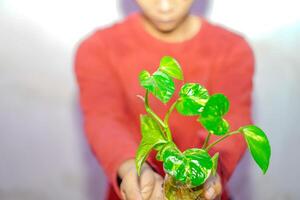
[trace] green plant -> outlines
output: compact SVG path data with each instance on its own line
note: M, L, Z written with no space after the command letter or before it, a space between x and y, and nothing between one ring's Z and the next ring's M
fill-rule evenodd
M207 153L211 148L228 137L237 134L242 134L246 141L251 154L253 158L261 169L264 174L267 171L271 153L269 142L264 132L258 127L253 125L249 125L241 127L237 130L229 132L229 123L222 117L229 111L229 102L226 96L222 94L214 94L210 95L206 89L197 83L186 83L181 87L178 98L170 107L163 120L150 108L148 97L150 93L160 100L161 102L166 103L170 100L175 90L173 79L183 80L183 74L179 63L172 57L166 56L161 59L158 70L151 75L148 71L144 70L139 74L140 85L146 89L145 97L138 96L143 100L147 114L140 116L142 139L136 154L136 165L138 173L140 175L141 167L152 150L157 150L156 159L163 162L164 171L179 181L188 184L193 187L203 184L210 175L214 175L216 172L219 154L217 153L212 157ZM198 116L197 120L208 132L203 147L188 149L182 153L173 142L171 133L168 122L171 114L175 108L181 114L187 116ZM221 137L209 145L211 134Z

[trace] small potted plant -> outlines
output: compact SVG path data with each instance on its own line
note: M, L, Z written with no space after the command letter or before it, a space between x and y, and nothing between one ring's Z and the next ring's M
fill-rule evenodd
M171 98L175 90L175 85L173 79L183 80L183 75L182 70L178 62L170 56L166 56L161 59L158 69L151 75L148 71L144 70L139 74L139 80L141 85L146 91L145 96L137 95L143 100L147 114L140 116L140 122L142 138L136 154L136 167L139 175L143 164L152 150L158 151L155 158L163 163L163 167L166 174L163 188L165 198L169 200L189 200L204 199L203 195L203 185L208 178L216 174L218 160L219 154L217 153L211 157L208 152L213 146L235 134L242 134L253 158L265 175L269 165L271 150L268 139L264 132L258 127L254 125L247 125L242 127L229 133L229 123L222 117L229 111L229 102L226 96L222 94L210 94L204 87L197 83L185 83L181 88L177 99L170 107L166 113L164 119L160 118L151 108L148 101L148 97L150 93L160 100L163 103L167 103ZM181 114L187 116L198 116L197 120L208 132L204 143L201 148L192 148L181 152L173 141L168 122L171 114L175 109ZM212 143L208 143L212 134L220 137Z

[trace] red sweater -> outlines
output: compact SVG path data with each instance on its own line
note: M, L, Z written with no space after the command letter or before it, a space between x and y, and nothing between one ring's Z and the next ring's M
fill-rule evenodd
M134 13L121 22L107 28L97 30L81 42L75 57L75 71L80 91L80 101L83 112L86 136L94 154L103 168L113 189L109 191L108 200L118 200L119 190L117 179L117 169L123 161L135 157L135 153L140 140L139 115L145 112L142 101L135 96L139 94L144 95L145 91L138 83L138 74L142 69L146 69L152 73L157 69L161 56L169 55L177 59L181 65L186 82L197 82L206 87L211 94L220 92L225 94L229 99L231 103L230 111L225 117L231 125L231 129L236 129L243 125L251 124L251 103L252 79L254 68L254 60L252 50L242 37L218 26L212 24L204 19L200 30L194 37L183 42L175 43L170 43L158 40L144 30L140 20L140 14ZM186 117L179 115L175 110L169 121L175 143L182 150L193 147L202 147L206 133L195 117ZM236 135L218 144L210 151L211 155L216 151L220 151L219 172L225 189L228 180L245 151L246 146L242 136ZM150 95L150 106L162 117L167 109L174 100L174 98L165 106L156 99ZM155 160L154 153L147 159L151 166L163 175L162 164ZM177 89L175 93L177 95L182 82L176 80ZM225 194L221 199L228 199ZM212 142L217 137L212 137Z

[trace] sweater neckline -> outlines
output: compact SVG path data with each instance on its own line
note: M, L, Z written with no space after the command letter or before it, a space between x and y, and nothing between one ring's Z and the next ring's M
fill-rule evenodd
M137 12L134 12L128 16L128 20L133 31L133 34L136 36L135 39L139 40L145 47L150 48L154 48L156 51L159 50L177 51L184 52L193 48L199 45L199 42L195 42L200 39L207 28L208 23L205 19L200 16L198 16L201 21L201 26L197 33L192 37L183 41L179 42L169 42L161 40L155 37L146 31L141 21L141 13Z

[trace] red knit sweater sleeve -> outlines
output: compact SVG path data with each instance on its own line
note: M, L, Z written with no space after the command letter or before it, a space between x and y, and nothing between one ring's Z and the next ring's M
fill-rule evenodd
M117 182L117 172L118 168L122 162L130 158L134 158L137 145L136 141L132 138L132 122L130 122L124 99L124 95L121 88L122 88L111 64L109 58L105 44L99 34L95 33L82 42L77 50L75 58L75 71L80 91L80 102L83 113L85 132L89 143L93 152L103 168L109 180L120 197L119 189Z
M228 113L224 118L228 120L232 131L237 129L241 126L251 124L251 107L252 81L254 70L254 58L253 53L247 42L244 39L240 38L233 42L231 47L228 50L227 55L225 55L224 60L214 71L212 79L212 93L224 93L228 98L230 102L230 109ZM245 152L246 144L241 134L237 134L217 144L212 150L212 152L220 152L220 159L219 161L221 174L224 184L228 181L239 161ZM216 136L211 139L215 140Z

